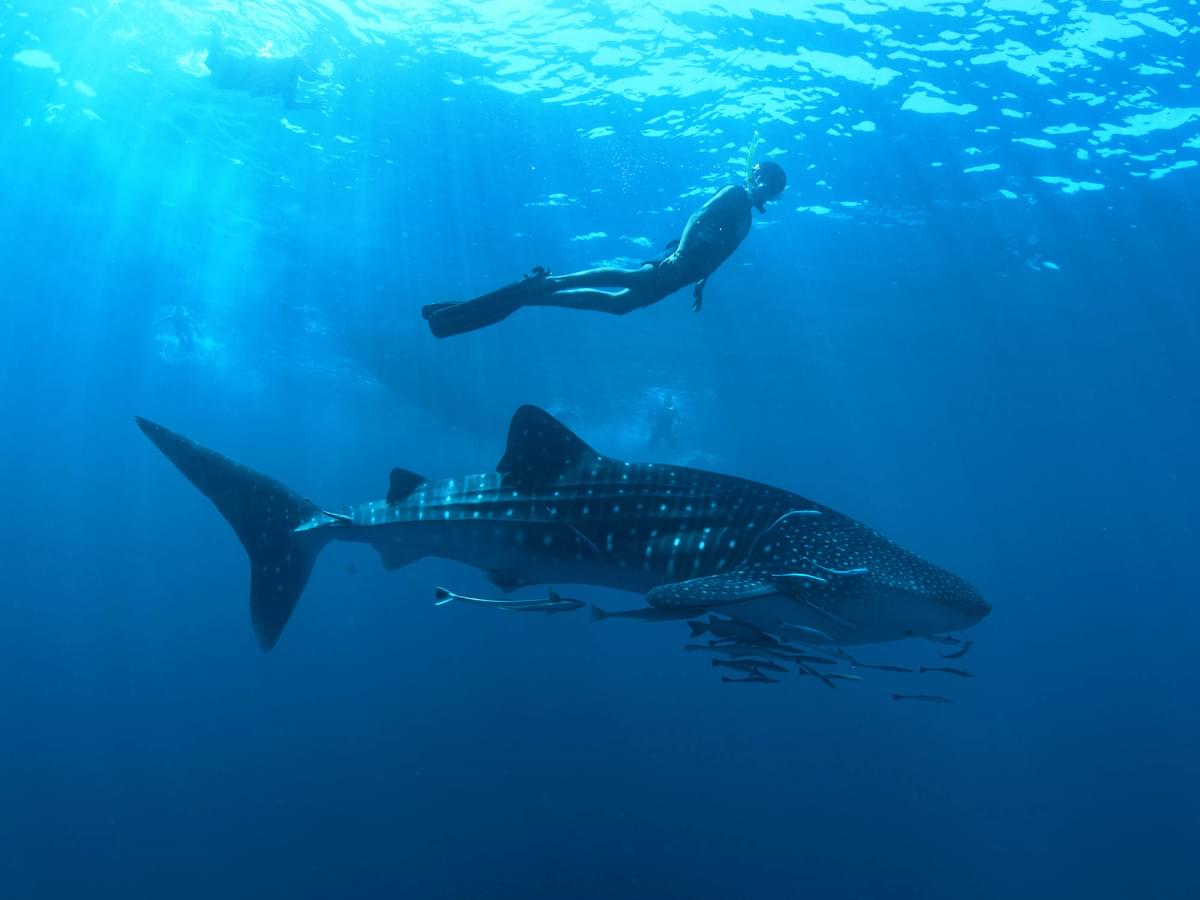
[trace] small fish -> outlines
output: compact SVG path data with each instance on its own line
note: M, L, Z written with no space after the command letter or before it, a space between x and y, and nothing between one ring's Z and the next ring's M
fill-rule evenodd
M777 623L783 628L790 632L794 632L822 643L835 643L834 639L825 632L819 629L787 622L781 620Z
M896 701L906 700L948 704L954 701L950 698L939 695L923 694L912 694L892 693L892 699Z
M773 662L762 660L738 659L723 660L714 658L711 662L711 667L716 668L721 667L734 669L746 672L757 672L761 669L774 672L784 673L788 671L785 667Z
M764 648L734 644L721 643L704 645L696 644L684 644L684 650L689 652L700 651L715 653L722 653L732 658L738 658L759 657L765 655L775 656L768 652L768 648Z
M879 665L862 663L854 660L851 665L856 668L861 668L892 672L911 673L915 670L910 668L896 665L891 665L883 664Z
M733 644L711 644L707 645L693 644L684 644L684 650L689 652L700 651L715 653L722 653L733 658L755 657L764 655L765 648L749 647Z
M805 662L823 665L835 665L835 661L824 657L809 655L798 649L785 645L779 644L772 646L765 646L749 645L726 639L709 641L709 646L715 651L724 649L732 651L729 655L740 656L768 656L772 658L793 662Z
M778 679L772 678L761 674L759 675L751 675L744 678L731 678L727 676L722 676L722 683L780 683Z
M946 645L958 645L963 643L962 639L949 635L925 635L922 637L931 642Z
M973 645L973 641L967 639L962 645L960 649L950 653L943 653L939 651L938 655L945 659L955 659L960 658L966 654Z
M828 672L824 674L826 678L849 681L862 682L863 678L860 676L838 672Z
M455 601L490 608L516 612L543 612L549 614L576 610L584 606L583 602L570 598L561 597L553 589L549 589L547 598L496 600L477 598L461 595L438 586L435 590L435 605L441 606Z
M830 688L836 688L835 684L826 674L814 669L802 662L797 662L799 674L811 676L816 678Z
M921 666L919 670L921 674L931 672L944 673L962 677L971 678L975 677L971 672L961 669L950 667L931 667Z
M698 620L687 622L691 629L690 637L695 638L710 632L715 638L732 640L742 644L748 644L764 646L779 646L779 641L754 626L735 619L725 619L710 615L708 621Z
M837 665L836 661L828 658L800 653L780 655L797 663L803 663L821 665Z
M662 609L654 607L648 607L629 610L607 611L591 603L590 608L590 621L601 621L608 618L621 618L652 622L671 621L689 618L697 613L695 609Z

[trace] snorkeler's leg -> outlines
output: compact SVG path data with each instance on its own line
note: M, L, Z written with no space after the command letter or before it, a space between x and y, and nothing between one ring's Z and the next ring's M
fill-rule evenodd
M671 291L663 292L659 268L653 264L646 264L637 269L626 269L611 267L592 269L560 276L550 276L545 279L550 290L526 300L526 305L550 306L597 311L621 315L656 302ZM618 290L605 290L601 288L618 288Z
M533 306L548 306L572 309L597 311L618 315L622 315L651 304L662 298L660 294L641 288L631 287L612 292L591 288L561 289L526 300L524 305Z
M614 267L604 267L579 271L562 275L552 275L547 278L547 283L555 290L571 290L579 288L634 288L642 286L650 280L655 269L653 265L648 264L635 269L629 269Z

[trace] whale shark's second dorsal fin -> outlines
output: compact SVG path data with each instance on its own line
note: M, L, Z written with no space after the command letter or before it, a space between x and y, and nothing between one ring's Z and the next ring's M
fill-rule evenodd
M505 485L531 486L553 482L568 469L589 458L600 459L599 455L568 428L544 410L531 405L523 405L515 412L510 424L506 449L497 467Z
M387 504L396 504L412 493L415 488L427 480L423 475L398 467L391 470L389 481L389 487L386 499Z

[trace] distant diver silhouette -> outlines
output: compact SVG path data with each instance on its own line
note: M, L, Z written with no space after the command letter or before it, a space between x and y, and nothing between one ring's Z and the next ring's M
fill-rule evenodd
M678 443L676 430L678 426L682 422L682 418L674 403L674 398L667 398L653 411L650 417L650 430L648 445L652 449L664 444L671 449L677 449Z
M157 321L156 325L169 322L172 326L180 351L186 353L191 353L195 347L195 343L198 333L198 325L185 306L174 306L170 314Z
M318 108L320 103L297 100L297 93L300 80L316 81L320 76L300 54L283 57L253 56L229 52L223 45L219 28L214 24L205 62L212 75L213 83L220 89L244 91L253 96L279 96L287 109L301 109Z

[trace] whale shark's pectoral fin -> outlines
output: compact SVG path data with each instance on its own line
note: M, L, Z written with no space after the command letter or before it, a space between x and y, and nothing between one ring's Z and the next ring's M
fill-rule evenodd
M380 558L383 568L387 571L397 570L411 564L421 557L419 553L415 555L405 546L401 544L379 544L373 546Z
M518 408L511 421L505 453L497 465L497 472L502 474L504 486L531 488L551 483L569 469L590 458L599 462L602 457L568 428L548 413L537 407L528 405Z
M687 608L712 608L740 603L749 600L780 593L779 587L764 572L735 572L698 578L662 585L652 589L646 596L652 606L662 609Z

